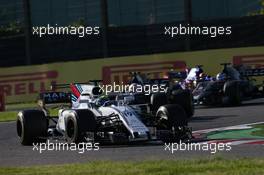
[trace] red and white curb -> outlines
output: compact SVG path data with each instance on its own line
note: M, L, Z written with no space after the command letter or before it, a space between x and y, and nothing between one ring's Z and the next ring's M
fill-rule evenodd
M264 139L227 139L223 140L212 140L204 142L201 143L206 143L210 144L215 143L219 144L220 143L229 143L229 144L234 146L237 145L241 145L245 144L252 145L264 145Z
M194 131L193 130L193 134L194 138L200 139L205 138L205 134L210 133L208 132L220 131L235 130L248 129L252 128L252 125L263 124L264 124L264 122L259 122L255 123L245 124L232 126L224 127L209 129ZM218 139L210 140L200 143L209 143L207 144L214 143L229 143L232 145L241 145L245 144L250 145L264 145L264 138L262 139L250 139L244 138L246 139Z

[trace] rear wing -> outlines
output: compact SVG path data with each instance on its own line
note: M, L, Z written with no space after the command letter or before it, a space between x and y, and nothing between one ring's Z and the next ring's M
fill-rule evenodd
M39 97L39 101L40 99L42 103L47 104L65 103L71 103L71 93L61 92L43 92L45 93L40 93Z
M171 79L186 79L187 77L187 72L185 71L178 72L172 71L170 72L168 72L168 78Z
M247 77L254 76L264 76L264 68L257 68L253 69L247 69L243 72L241 73L245 76L249 76Z
M253 68L247 67L243 65L233 65L233 66L241 75L249 77L254 76L264 76L264 68ZM223 63L219 65L225 66L224 67L224 69L233 64L230 63Z
M155 79L150 79L149 83L150 81L150 84L158 84L156 85L166 84L170 81L168 80L170 79L162 78L157 79L159 78Z

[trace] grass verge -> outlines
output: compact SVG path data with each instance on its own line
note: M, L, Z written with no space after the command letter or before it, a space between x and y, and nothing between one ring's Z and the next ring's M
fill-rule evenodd
M36 103L19 103L17 104L7 104L6 107L6 111L4 112L0 112L0 122L16 121L14 120L16 120L18 111L21 110L25 109L36 108Z
M34 108L37 106L36 103L18 103L16 104L6 104L6 110L9 111L15 111L23 109Z
M257 125L254 127L260 129L251 133L253 134L251 135L262 136L264 137L264 124L259 124L261 125Z
M11 175L15 174L20 175L36 175L34 174L43 175L49 175L53 174L60 175L91 175L109 175L130 175L134 174L141 175L172 175L176 174L178 175L182 174L187 175L228 175L232 174L241 175L255 175L264 174L264 160L256 159L242 159L230 160L219 158L215 158L213 159L189 160L182 160L168 161L169 160L156 161L125 162L97 161L84 164L57 165L49 166L25 167L0 168L0 174Z
M0 112L0 122L5 122L12 121L16 120L17 116L17 112L13 111L9 111L11 112Z
M0 122L2 122L15 121L17 119L17 115L18 111L8 111L4 112L0 112ZM58 109L52 109L51 111L50 109L50 114L51 116L55 116L58 115Z

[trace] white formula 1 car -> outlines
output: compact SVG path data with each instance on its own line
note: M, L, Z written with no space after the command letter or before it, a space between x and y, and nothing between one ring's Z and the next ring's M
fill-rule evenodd
M184 108L179 105L171 104L160 106L157 111L153 111L151 105L146 103L141 103L140 94L128 94L120 93L115 95L115 98L103 95L97 85L92 83L88 84L55 85L58 88L70 88L72 92L49 92L41 93L39 103L42 109L26 110L18 112L17 125L17 133L20 139L21 145L32 145L33 143L46 142L47 139L59 139L64 140L69 143L92 142L109 143L126 143L136 141L161 140L165 142L175 142L181 140L188 140L192 137L191 130L187 125L188 119ZM50 116L49 111L46 109L53 104L64 104L59 110L57 116ZM69 104L66 108L65 104Z

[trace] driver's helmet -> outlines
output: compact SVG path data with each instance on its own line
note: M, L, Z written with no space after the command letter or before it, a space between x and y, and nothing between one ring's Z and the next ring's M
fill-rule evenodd
M199 75L199 79L204 79L207 75L204 73L200 73Z
M108 100L109 102L109 98L105 95L101 96L95 100L97 101L95 102L97 106L103 106Z
M216 77L216 80L218 80L222 81L226 79L227 77L228 76L224 73L218 73Z

